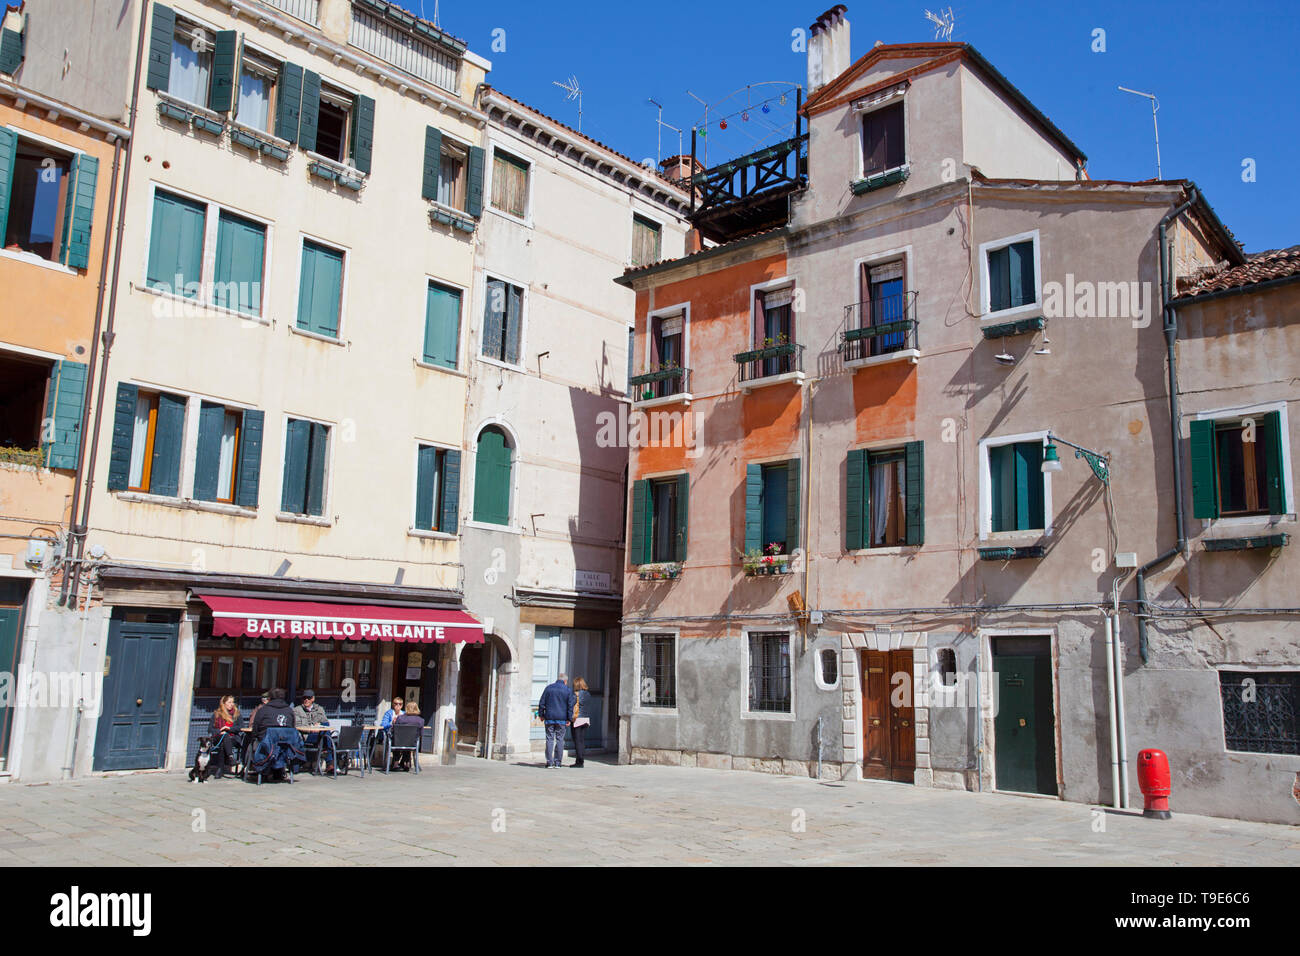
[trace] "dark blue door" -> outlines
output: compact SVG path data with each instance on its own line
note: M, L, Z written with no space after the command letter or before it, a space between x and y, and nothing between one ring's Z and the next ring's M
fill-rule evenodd
M167 741L179 620L177 612L148 612L115 610L110 624L102 710L99 720L93 765L95 770L154 769L163 765Z
M27 581L0 580L0 670L10 675L17 675L20 652L23 609L27 588ZM12 727L13 708L5 705L0 711L0 768L7 766L8 743Z

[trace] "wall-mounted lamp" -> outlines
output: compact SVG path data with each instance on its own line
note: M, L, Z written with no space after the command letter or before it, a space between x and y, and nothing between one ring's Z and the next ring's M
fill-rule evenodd
M1097 478L1105 484L1109 484L1110 473L1109 466L1109 457L1060 438L1049 433L1041 467L1042 473L1062 472L1063 467L1058 454L1057 444L1063 444L1075 449L1075 457L1083 459L1089 466Z

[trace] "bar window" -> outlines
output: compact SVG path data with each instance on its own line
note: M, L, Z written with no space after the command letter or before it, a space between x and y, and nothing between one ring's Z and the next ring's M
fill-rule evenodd
M791 709L790 680L790 658L789 635L785 633L756 633L749 634L749 676L748 709L752 712L790 713Z

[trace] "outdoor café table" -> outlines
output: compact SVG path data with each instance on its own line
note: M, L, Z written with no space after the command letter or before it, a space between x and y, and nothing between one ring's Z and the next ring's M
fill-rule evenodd
M326 734L325 739L329 741L329 757L328 764L334 765L336 756L334 745L334 734L338 728L327 725L319 725L304 727L295 727L303 738L305 746L309 734ZM319 767L323 754L318 750L317 767ZM324 739L320 743L321 752L324 748ZM312 773L317 772L313 768ZM333 776L337 776L336 770Z

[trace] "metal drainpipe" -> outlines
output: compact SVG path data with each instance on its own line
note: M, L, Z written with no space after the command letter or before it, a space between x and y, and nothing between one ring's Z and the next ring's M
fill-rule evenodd
M109 361L113 340L119 278L121 271L122 241L125 225L125 218L139 100L141 74L144 67L144 46L151 4L146 0L142 0L128 129L131 135L126 147L126 155L122 173L122 184L116 229L113 271L106 326L102 335L103 351L96 400L95 421L93 431L89 437L90 455L84 476L85 488L81 518L77 525L83 530L76 538L76 553L71 590L75 595L81 571L81 561L85 552L85 539L89 526L89 515L93 486L93 475L97 459L98 441L101 430ZM83 442L88 437L83 433Z
M1120 767L1116 703L1116 673L1115 668L1116 658L1114 650L1115 640L1115 622L1108 613L1104 617L1107 688L1108 703L1110 708L1109 735L1111 759L1112 804L1117 809L1122 808L1120 784Z
M1180 423L1181 419L1176 359L1177 325L1176 311L1171 303L1172 269L1167 243L1167 226L1193 204L1198 196L1198 188L1194 184L1189 187L1187 199L1159 221L1158 232L1163 331L1166 339L1171 441L1176 523L1177 545L1139 568L1135 578L1138 607L1137 621L1140 655L1144 665L1148 660L1145 577L1149 571L1164 564L1178 554L1185 551L1187 542L1184 526L1184 510Z

